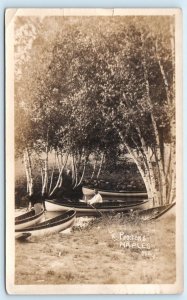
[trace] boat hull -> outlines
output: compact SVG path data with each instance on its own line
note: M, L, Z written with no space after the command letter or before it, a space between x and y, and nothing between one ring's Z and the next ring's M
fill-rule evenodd
M35 215L28 216L30 212L24 214L20 216L15 218L15 230L18 230L33 226L43 221L44 217L44 209L42 209L41 212ZM22 220L19 220L20 219Z
M123 205L113 206L107 207L107 206L103 208L104 207L94 207L89 205L88 204L86 208L86 204L85 202L85 207L78 206L73 206L73 204L70 205L62 203L55 202L54 200L47 200L46 199L45 204L47 211L51 211L55 212L60 211L66 211L71 208L76 211L78 217L79 216L101 216L102 214L113 213L120 213L122 212L127 213L132 209L144 209L146 206L148 202L148 200L142 201L142 203L141 204Z
M115 199L115 200L119 199L119 200L127 198L134 198L136 201L138 197L139 198L145 198L147 197L147 193L141 192L116 192L108 191L98 190L98 191L103 198L111 199ZM90 199L94 194L94 189L89 188L85 187L83 187L82 190L84 197L84 199Z
M170 214L174 214L175 212L175 207L176 203L171 203L173 204L165 205L166 206L153 207L139 212L139 215L142 220L147 221L153 220L160 219L164 217L165 217Z
M29 236L36 237L40 237L49 235L57 233L62 231L70 227L72 227L75 221L76 217L76 212L72 210L71 211L71 216L64 220L63 218L62 219L61 221L56 221L57 219L64 216L64 214L60 216L47 220L35 226L26 228L24 229L16 230L15 233L15 238L20 238L20 235L23 234L23 235L27 233Z

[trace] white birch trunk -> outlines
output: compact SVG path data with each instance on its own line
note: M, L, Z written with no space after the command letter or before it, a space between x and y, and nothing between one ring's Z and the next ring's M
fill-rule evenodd
M175 117L174 113L171 117L170 124L171 143L170 156L170 161L166 163L169 165L169 171L165 172L165 179L167 175L167 179L163 182L164 186L164 188L166 191L165 203L171 203L175 197L175 186L176 182L175 177L176 172L175 167L175 160L176 162L175 153L175 135L176 137L175 128ZM170 91L164 68L158 53L156 44L156 52L158 63L160 68L160 72L162 76L166 93L167 101L168 105L174 109L174 105L175 101L173 101L174 95L175 74L174 72L175 68L174 63L175 54L174 45L174 30L173 25L170 25L170 33L171 31L170 40L172 54L173 74L173 89ZM163 172L162 169L161 172Z
M144 183L146 188L147 194L149 199L153 199L154 194L151 183L151 177L149 171L149 170L145 161L144 162L144 171L141 165L143 162L142 158L140 163L139 161L139 157L140 158L135 149L131 149L125 141L123 137L123 136L120 131L118 131L119 135L127 150L136 165Z
M126 149L127 147L128 151L133 159L139 171L145 185L147 193L149 199L151 199L155 198L155 190L153 185L152 184L152 178L151 173L152 174L150 169L150 165L147 161L147 158L145 163L145 158L142 158L140 163L139 161L140 157L140 155L138 155L136 150L134 149L130 149L130 148L126 143ZM144 167L144 171L141 165L142 163ZM152 169L152 166L151 167Z
M64 164L62 165L60 169L58 178L55 186L52 191L51 191L49 195L51 196L56 190L59 186L60 188L62 184L62 175L65 167L67 163L69 154L67 154Z
M94 176L96 168L97 162L97 158L94 163L93 170L92 174L90 179L92 179Z
M43 171L42 167L41 166L41 181L42 185L41 185L43 189L44 180Z
M54 173L54 169L55 165L53 165L53 167L51 175L50 184L48 194L50 194L52 186Z
M75 181L75 170L74 159L74 155L72 155L72 185L74 185Z
M104 152L101 157L101 161L98 172L96 178L98 179L100 175L103 164L105 155Z
M82 175L76 187L78 187L82 182L84 177L86 166L86 159L84 162L83 168Z
M168 187L167 203L171 203L175 200L176 194L176 165L175 152L175 148L174 143L172 144L171 142L170 148L171 146L171 151L170 162L169 167L167 173L167 182L168 184L167 189Z
M46 153L45 153L46 155L44 163L44 175L43 182L42 191L42 195L47 192L48 175L48 146L46 146Z
M62 173L59 180L58 188L61 188L63 180L62 177Z
M156 152L157 160L159 168L160 176L161 180L161 184L163 184L163 188L162 199L161 198L159 202L160 206L162 203L160 202L166 203L166 193L163 192L166 190L166 185L165 174L164 170L163 159L161 155L161 148L159 134L157 126L154 115L153 116L152 105L150 95L149 83L148 78L147 69L145 60L145 56L144 49L143 50L143 56L142 63L144 71L144 75L146 90L147 97L146 98L148 107L150 111L150 114L152 123L153 131L156 143ZM154 186L154 181L153 184Z
M28 181L29 193L30 197L33 193L33 180L32 167L30 155L29 150L26 148L25 152L26 156L27 169L28 173Z
M31 196L30 191L30 179L28 167L27 154L25 150L24 155L24 164L26 177L27 183L27 192L29 195L30 196Z
M151 185L152 189L153 196L154 206L157 206L162 205L162 200L161 202L162 194L162 189L160 189L159 169L157 165L157 167L152 165L156 163L156 159L152 152L151 154L149 148L146 152L147 159L150 176Z
M78 176L77 171L78 173L77 168L77 163L75 157L74 160L74 179L75 183L73 187L73 190L75 188L77 184Z

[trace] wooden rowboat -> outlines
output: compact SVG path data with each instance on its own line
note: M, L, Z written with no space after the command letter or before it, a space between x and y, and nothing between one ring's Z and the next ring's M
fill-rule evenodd
M165 216L169 214L172 210L173 207L173 210L176 203L173 203L168 205L163 206L150 208L143 211L140 211L139 214L140 218L145 221L154 220Z
M49 219L34 226L29 227L24 229L15 230L15 237L19 239L20 239L21 234L29 237L30 236L44 236L52 234L57 233L66 229L72 226L74 223L76 216L76 212L73 210L69 210L59 216Z
M108 198L106 197L113 198L123 198L128 197L128 198L132 197L137 198L145 198L147 197L147 193L143 192L129 192L121 191L117 192L104 190L98 190L102 197ZM84 197L88 198L94 195L94 189L86 187L83 187L82 190Z
M23 214L19 216L15 217L15 229L17 230L26 228L34 225L42 221L44 216L44 209L41 209L41 211L37 213L36 214L34 209L30 211Z
M147 204L148 200L146 199L147 200L143 200L137 204L125 204L116 202L114 203L108 202L100 203L96 203L92 205L88 204L87 203L82 201L78 203L73 202L69 202L63 203L56 200L47 200L46 199L45 204L47 211L66 211L71 208L76 211L78 217L79 216L101 216L102 214L109 213L129 212L132 209L143 209L144 205Z

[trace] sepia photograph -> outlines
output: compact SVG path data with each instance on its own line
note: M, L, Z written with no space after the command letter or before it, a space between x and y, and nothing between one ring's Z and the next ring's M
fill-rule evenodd
M183 219L182 178L182 131L181 28L182 13L179 9L19 9L7 9L6 14L6 202L6 280L8 292L15 294L91 294L180 293L183 288L183 247L182 242L183 232L182 223Z

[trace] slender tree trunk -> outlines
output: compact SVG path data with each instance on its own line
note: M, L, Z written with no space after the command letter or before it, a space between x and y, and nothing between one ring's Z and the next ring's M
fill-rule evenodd
M27 186L26 191L27 189L27 194L29 194L29 185L27 180Z
M75 183L73 188L75 188L77 184L78 177L78 173L77 166L76 158L74 158L74 177L75 175L74 179Z
M103 164L105 156L104 152L101 157L101 161L98 172L96 178L98 179L100 175Z
M46 151L45 153L46 155L44 163L44 176L42 190L42 196L47 192L48 176L48 144L46 147Z
M53 167L51 175L50 184L48 194L50 194L52 186L54 174L54 170L55 166L54 164Z
M132 155L140 173L144 182L147 191L148 197L149 199L153 199L153 202L155 206L158 206L159 204L158 196L158 192L156 188L156 182L154 174L154 172L151 160L148 154L147 150L142 148L142 150L145 154L145 157L140 158L140 155L141 154L137 154L137 151L134 149L129 149L131 148L127 146L131 154ZM141 165L143 162L144 168ZM139 160L139 158L140 159L140 163Z
M79 172L81 164L82 157L84 153L84 150L81 150L81 152L77 154L76 159L74 162L75 166L75 183L73 187L74 190L78 185L79 180L80 182L79 177Z
M24 155L24 164L26 176L27 182L27 192L29 195L30 196L31 196L30 181L30 177L28 167L27 153L25 150Z
M30 155L28 148L26 148L25 151L25 158L27 173L27 175L26 175L28 179L29 195L31 196L33 193L33 180L32 167Z
M97 158L94 163L93 170L92 174L90 179L92 179L94 176L96 168L97 162Z
M169 166L167 176L168 191L167 196L167 203L171 203L175 200L176 194L176 165L175 160L176 162L175 155L175 150L174 143L171 143L170 147L171 147L170 165Z
M145 185L147 193L149 199L153 199L154 195L153 186L152 188L151 181L151 176L149 168L149 163L148 163L146 155L143 152L143 150L141 150L142 152L142 163L143 165L140 170L140 166L138 169L141 175ZM138 155L136 155L137 157L136 161L137 163L138 164ZM137 168L138 166L137 164Z
M160 72L162 76L164 84L164 86L166 93L166 97L168 105L172 104L170 102L169 91L169 87L168 83L164 69L163 65L162 65L160 56L158 52L158 47L157 42L158 44L157 39L155 43L156 56L160 70Z
M61 187L62 181L62 176L63 172L68 160L69 154L69 152L67 155L64 163L61 167L57 181L55 186L51 192L50 191L50 196L53 195L53 194L59 186L60 187Z
M77 187L82 183L84 176L86 167L86 163L87 163L86 159L85 159L83 167L82 175L76 187Z
M56 154L56 158L59 171L60 173L61 166L59 156L59 149L57 149Z
M126 143L120 131L118 131L119 134L128 152L131 156L135 163L139 171L145 185L147 193L149 199L153 199L153 203L155 206L159 206L159 200L158 193L156 187L156 182L153 169L152 163L150 159L150 156L148 156L148 152L145 146L141 148L142 157L140 157L140 150L138 154L135 148L133 149Z
M143 167L140 168L143 169L141 172L142 177L147 190L148 198L153 199L156 204L158 202L155 190L156 184L155 186L155 181L154 181L152 186L153 175L152 168L152 164L151 160L152 156L147 154L150 152L147 146L141 133L141 132L140 128L136 126L137 134L138 134L139 142L141 146L138 146L138 145L134 139L135 138L131 137L136 148L137 149L138 149L138 153L136 155L136 164L140 164L139 165L143 164ZM137 151L135 150L134 151L135 154ZM140 154L141 152L141 156ZM140 163L139 161L140 159Z
M163 205L162 204L162 182L160 174L159 166L158 161L155 155L156 154L152 152L152 149L148 148L148 149L146 152L149 168L149 170L151 178L151 184L153 192L154 205L157 206Z
M170 125L171 146L170 147L170 161L168 162L169 168L169 173L167 172L166 171L167 179L164 185L168 184L168 186L166 186L167 193L165 203L171 203L175 197L175 182L176 184L175 176L176 172L175 167L175 160L176 162L175 153L175 135L176 137L175 128L175 113L171 114ZM175 68L174 61L175 61L174 36L174 30L173 25L170 25L170 38L172 57L173 80L172 87L170 90L169 87L165 71L160 57L158 51L156 42L156 54L158 62L160 68L160 72L162 76L166 93L167 103L170 108L170 110L175 108L174 94L175 94L174 90L175 80L175 71L174 73Z
M159 169L161 181L161 184L163 184L163 190L162 188L163 193L162 195L162 199L160 199L160 204L161 206L161 202L166 203L166 195L164 192L166 189L165 173L164 170L163 161L164 159L161 154L161 147L158 129L157 126L153 112L151 99L150 96L150 92L149 85L147 68L145 58L144 48L142 48L143 50L143 54L142 63L144 72L144 76L146 89L146 97L147 103L150 113L152 124L153 131L155 139L156 144L155 149L156 149L156 153L157 161Z
M74 155L72 155L72 185L74 185L75 181L75 166L74 159Z
M59 188L61 188L63 180L62 177L62 173L59 179L58 189Z
M151 178L148 165L146 156L144 156L139 162L140 157L136 150L137 149L131 149L131 147L126 143L122 133L118 130L118 133L128 152L136 165L141 176L145 185L147 193L149 199L153 199L153 194L151 182ZM144 168L142 167L144 166ZM143 163L143 166L142 165Z
M43 168L41 166L41 181L42 185L41 183L41 190L43 188L44 180L43 172Z

